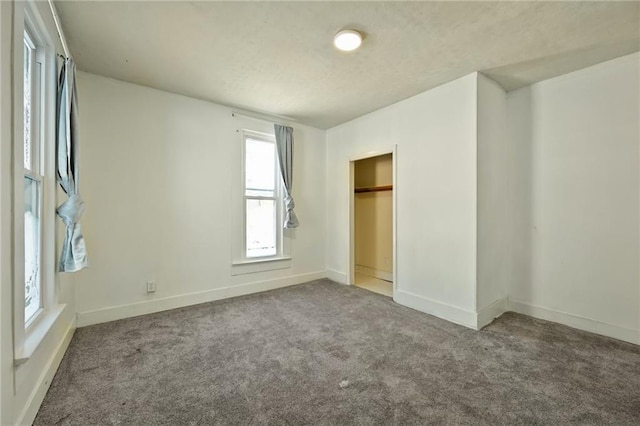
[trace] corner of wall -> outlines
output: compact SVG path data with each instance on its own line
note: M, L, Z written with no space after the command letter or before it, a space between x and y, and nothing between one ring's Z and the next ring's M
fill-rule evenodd
M513 245L516 258L509 289L510 309L516 312L638 344L640 325L640 278L638 240L640 227L639 130L638 74L640 53L634 53L527 86L508 93L508 129L514 179L510 189L514 201L512 214L515 218Z
M507 188L510 177L508 146L506 93L499 84L481 73L477 73L476 126L476 256L476 301L475 306L478 317L477 324L480 329L506 310L506 303L513 259L510 247L513 232L509 216L509 192Z
M406 291L400 290L394 291L394 301L399 304L437 317L472 329L478 329L477 314L459 307L448 304Z
M347 285L348 281L347 273L340 272L332 269L327 269L326 272L326 278L338 283L341 284Z
M503 314L508 311L509 307L509 302L508 297L505 296L497 300L491 304L479 310L476 316L476 329L479 330L485 327L491 323Z

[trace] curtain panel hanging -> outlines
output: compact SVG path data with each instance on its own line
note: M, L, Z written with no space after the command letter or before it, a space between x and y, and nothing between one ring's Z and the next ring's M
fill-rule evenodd
M276 124L274 126L276 142L276 147L285 193L284 201L285 205L285 215L283 224L284 228L296 228L300 225L298 219L294 211L295 203L292 196L293 170L293 128Z
M57 208L57 213L66 226L66 233L59 263L59 272L73 272L81 270L88 265L86 248L79 221L85 210L85 205L79 194L79 159L77 154L78 142L78 108L75 70L75 64L71 58L65 58L59 75L57 98L56 148L57 180L63 190L67 195L68 199Z

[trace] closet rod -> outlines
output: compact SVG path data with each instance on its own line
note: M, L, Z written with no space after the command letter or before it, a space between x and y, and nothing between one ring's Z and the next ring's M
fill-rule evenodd
M385 185L383 186L367 187L355 188L354 192L357 193L376 192L393 190L393 186L391 185Z

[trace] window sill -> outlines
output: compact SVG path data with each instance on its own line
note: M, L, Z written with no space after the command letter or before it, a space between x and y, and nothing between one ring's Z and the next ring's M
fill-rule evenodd
M64 310L66 306L64 303L51 309L46 310L40 313L33 323L29 325L22 348L16 352L14 363L17 367L18 366L28 361L59 317Z
M274 270L291 268L292 264L292 258L288 256L284 256L284 257L238 261L232 263L231 276L262 272Z

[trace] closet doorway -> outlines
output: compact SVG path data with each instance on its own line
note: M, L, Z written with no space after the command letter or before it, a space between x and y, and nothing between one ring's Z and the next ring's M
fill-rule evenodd
M351 226L351 284L393 298L394 285L395 237L394 214L395 208L394 185L394 163L393 153L386 153L352 161Z

